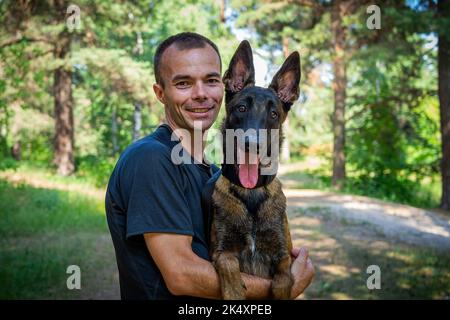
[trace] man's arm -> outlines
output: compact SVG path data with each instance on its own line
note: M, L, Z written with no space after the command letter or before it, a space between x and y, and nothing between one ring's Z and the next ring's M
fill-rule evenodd
M148 249L159 269L170 292L175 295L183 295L214 299L221 299L221 294L219 278L214 267L210 262L199 257L192 250L192 237L186 235L162 233L146 233L144 236ZM245 284L246 288L247 299L267 299L269 296L271 281L269 280L246 274L240 273Z
M220 299L221 297L219 278L215 269L210 262L199 257L193 252L191 247L192 237L184 235L161 233L146 233L144 237L148 248L159 269L170 292L175 295L183 295L215 299ZM314 268L306 248L294 248L292 251L293 262L291 266L291 272L294 278L294 282L291 293L291 298L295 298L302 294L311 282L314 276ZM247 299L268 299L270 295L271 280L262 278L242 273L240 273L247 289L246 291Z

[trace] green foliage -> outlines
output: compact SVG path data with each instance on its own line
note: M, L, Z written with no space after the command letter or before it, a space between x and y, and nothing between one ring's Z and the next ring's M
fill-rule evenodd
M436 174L424 177L409 175L407 171L397 175L390 174L380 175L376 175L372 173L366 174L360 174L356 171L351 171L347 177L345 186L340 192L346 194L352 194L372 197L388 201L406 204L418 207L427 208L437 207L440 199L440 177ZM295 172L284 174L281 178L296 182L291 187L305 189L317 189L336 192L331 185L330 166L324 167L323 166L316 169L303 170L300 172Z
M93 182L96 187L103 187L105 188L107 184L116 162L116 159L112 158L100 158L90 155L81 158L77 158L77 175L85 178Z
M0 157L0 171L6 170L9 169L17 169L19 166L18 162L14 159L11 157Z
M195 31L210 37L222 50L224 62L231 56L234 45L229 28L219 20L219 3L203 0L151 1L119 2L82 0L77 2L81 13L81 28L71 32L72 40L70 60L62 62L54 57L52 47L57 36L65 27L49 1L44 1L32 8L21 8L12 1L5 2L0 8L0 21L9 27L0 31L0 40L7 39L15 36L19 27L23 36L22 40L2 48L0 55L0 152L6 156L10 154L11 146L19 141L21 148L21 159L48 166L52 163L54 126L53 119L53 70L63 64L72 70L75 132L75 156L80 176L92 174L99 185L103 184L108 177L114 160L133 140L136 106L140 106L142 126L140 132L141 137L152 132L164 117L164 110L153 94L152 86L154 79L152 61L157 44L170 35L184 31ZM32 41L35 37L46 41Z
M351 175L358 178L350 182L349 188L357 190L362 188L366 189L365 193L399 202L431 204L431 199L415 201L420 191L420 181L439 172L439 108L435 91L437 86L436 62L436 50L425 49L427 38L410 31L412 20L405 17L414 16L414 12L404 9L405 15L402 19L396 20L399 13L391 8L386 14L386 28L392 28L393 32L387 34L385 40L363 48L355 55L349 70L355 79L349 89L347 130L347 159Z
M331 160L333 141L331 116L333 111L333 50L329 1L318 1L325 8L321 12L294 2L241 0L227 2L227 24L219 20L219 2L203 0L144 1L120 2L83 0L76 3L81 9L81 29L73 31L70 61L61 61L54 57L51 43L65 27L49 1L42 1L32 9L24 9L13 1L5 1L0 8L0 22L6 27L0 30L0 42L16 35L19 29L24 36L21 40L0 50L0 169L14 168L21 163L11 159L11 146L20 143L21 161L42 167L52 167L54 130L53 72L57 66L65 65L72 70L75 140L74 154L78 175L91 180L99 186L105 185L119 154L132 142L137 107L141 107L141 137L151 133L164 117L163 107L155 98L151 88L154 81L152 59L158 43L170 35L183 31L195 31L211 38L220 48L225 67L238 44L233 34L236 27L246 33L257 53L265 56L269 63L269 74L273 74L284 58L283 50L300 51L302 66L301 98L292 108L289 117L290 130L283 132L289 137L292 159L299 159L311 153ZM412 203L415 194L426 188L421 182L437 175L440 158L439 113L436 92L436 48L429 44L447 27L449 22L436 16L426 2L401 2L390 0L382 3L382 30L369 30L366 26L366 6L361 4L350 14L346 15L343 23L347 28L347 64L346 159L348 171L348 190L356 190L379 197ZM219 127L224 111L222 107L215 129ZM212 162L218 162L220 155L210 155ZM321 185L328 183L327 171ZM218 141L211 135L208 141Z

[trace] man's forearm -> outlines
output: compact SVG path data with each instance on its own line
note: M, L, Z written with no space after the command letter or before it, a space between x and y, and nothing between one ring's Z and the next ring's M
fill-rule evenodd
M182 294L191 296L214 299L221 299L221 293L219 277L213 265L209 261L199 258L191 263L185 264L183 267L184 280ZM246 287L246 295L247 299L267 299L269 296L271 283L270 280L242 273L240 273Z
M270 294L271 282L270 280L243 273L240 274L244 282L247 289L246 292L246 299L257 300L268 299Z

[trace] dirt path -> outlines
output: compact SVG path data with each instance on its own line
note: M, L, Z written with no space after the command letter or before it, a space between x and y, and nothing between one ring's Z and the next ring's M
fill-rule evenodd
M413 245L419 245L428 246L445 250L450 250L450 218L441 213L417 208L405 205L390 203L367 197L350 195L345 195L315 190L297 189L291 189L285 188L284 192L288 200L288 206L291 210L295 208L322 208L327 209L328 214L354 221L360 221L368 223L372 225L387 236Z

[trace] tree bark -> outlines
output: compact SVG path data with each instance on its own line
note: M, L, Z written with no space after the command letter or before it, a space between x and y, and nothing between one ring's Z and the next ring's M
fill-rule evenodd
M225 13L226 5L226 0L219 0L220 10L220 21L221 23L225 23L226 21Z
M74 147L74 131L73 112L72 87L71 70L64 65L57 68L54 72L54 82L53 86L55 111L54 112L55 119L54 162L57 167L57 172L61 175L66 176L72 174L75 170L73 151ZM55 45L55 49L54 54L56 59L66 60L70 51L71 37L67 31L63 31L59 35Z
M112 151L112 155L115 156L117 155L119 151L118 138L118 131L117 116L116 107L114 103L112 104L111 121L111 136L113 149Z
M20 161L22 157L21 147L21 143L19 139L17 142L16 140L11 148L11 155L15 160Z
M139 139L141 135L142 117L142 106L140 102L135 102L134 105L135 109L134 110L134 114L133 133L133 142Z
M345 113L346 87L347 83L346 74L345 47L346 37L342 19L342 1L334 1L331 14L331 21L333 38L334 54L333 64L334 74L334 81L333 85L334 95L334 99L333 132L334 137L333 158L333 163L332 186L338 189L342 188L345 181L346 174L345 163Z
M442 209L450 211L450 41L443 29L439 36L438 65L439 88L438 88L440 107L441 136L442 142L442 159L441 164L442 186L442 196L440 205ZM438 4L438 12L441 18L445 18L450 19L450 0L440 0Z

